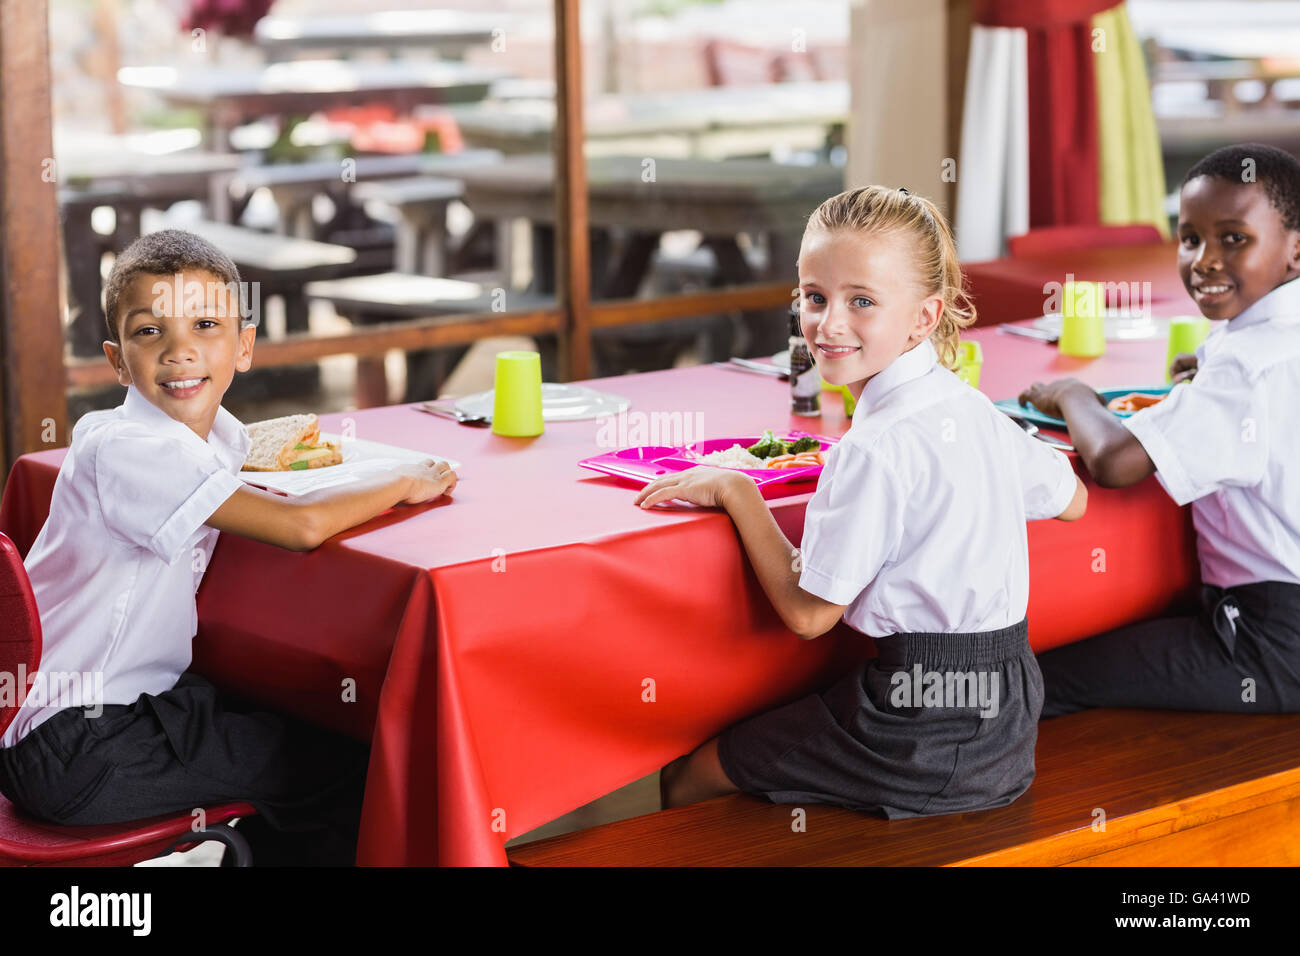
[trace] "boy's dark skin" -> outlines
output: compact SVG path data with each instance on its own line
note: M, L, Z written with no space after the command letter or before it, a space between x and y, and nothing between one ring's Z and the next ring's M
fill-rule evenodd
M1272 205L1261 183L1239 183L1213 176L1200 176L1186 182L1180 195L1178 268L1185 286L1203 315L1211 319L1232 319L1277 287L1300 276L1300 231L1287 229L1279 210ZM1036 382L1019 395L1019 404L1031 403L1043 413L1065 419L1072 440L1087 469L1099 486L1116 489L1137 483L1155 472L1155 465L1137 438L1109 411L1100 395L1085 383L1071 377L1046 384ZM1181 354L1170 365L1175 384L1195 375L1197 360L1195 354ZM1205 289L1226 284L1227 292L1209 293Z

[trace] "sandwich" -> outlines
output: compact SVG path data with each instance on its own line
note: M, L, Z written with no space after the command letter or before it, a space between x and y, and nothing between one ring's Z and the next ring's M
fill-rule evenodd
M339 464L344 460L338 443L323 441L320 436L319 424L316 414L305 414L280 417L250 424L246 427L252 442L249 454L243 466L244 471L280 471L312 469Z

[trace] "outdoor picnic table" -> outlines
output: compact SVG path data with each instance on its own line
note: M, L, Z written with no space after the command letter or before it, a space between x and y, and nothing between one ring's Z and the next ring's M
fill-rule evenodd
M455 458L463 463L453 500L395 509L302 555L223 533L199 591L194 667L220 686L373 744L358 857L360 864L506 864L504 842L651 772L744 717L825 685L871 654L871 641L841 626L817 641L802 641L783 626L750 569L733 525L721 511L686 507L656 514L633 506L634 486L581 469L576 461L617 447L639 428L643 444L757 435L765 429L800 429L834 438L850 425L832 393L823 393L821 418L791 417L788 384L763 376L704 366L587 382L633 401L623 420L550 423L537 439L509 439L398 406L322 416L322 430ZM1029 525L1031 644L1037 652L1160 612L1194 594L1197 570L1191 521L1151 478L1125 490L1103 490L1089 482L1089 513L1078 523L1036 522ZM1116 344L1099 360L1070 359L1041 343L978 328L968 334L984 348L981 389L993 398L1011 397L1033 380L1073 374L1096 386L1159 382L1164 360L1163 340ZM22 456L12 469L0 507L0 527L26 553L44 521L63 449ZM781 527L798 542L810 493L796 493L769 503Z
M305 51L382 49L394 54L405 49L434 50L440 57L461 60L468 48L490 44L496 32L514 28L515 18L498 13L441 9L385 10L358 15L319 16L310 18L266 17L258 21L254 30L254 40L272 62L291 57Z
M229 132L234 127L264 116L305 114L341 106L357 106L380 101L403 115L420 105L475 102L486 96L493 81L504 76L504 71L445 61L428 62L406 61L370 64L336 60L307 60L268 64L259 70L220 67L186 70L162 67L122 68L118 74L119 82L130 88L154 92L173 105L201 107L206 113L208 148L229 152Z
M327 195L336 205L352 203L350 193L357 188L392 179L432 179L464 168L497 163L502 155L495 150L471 149L452 153L420 153L385 156L367 156L296 163L247 166L230 180L230 191L244 201L258 188L266 188L272 195L279 213L276 228L282 234L310 239L317 237L311 206L316 195Z
M627 156L600 156L587 159L588 211L591 235L593 295L598 298L633 298L644 281L663 232L698 229L716 256L720 280L729 285L765 279L797 283L796 259L804 222L819 203L843 189L843 170L829 164L806 166L776 163L765 159L702 160ZM555 259L554 159L550 155L508 156L498 164L450 172L465 185L464 201L479 218L498 221L499 261L507 279L513 274L516 257L510 225L515 219L526 219L532 227L533 292L554 293ZM763 313L746 317L750 340L745 354L770 354L784 347L789 335L780 318ZM766 244L766 273L756 275L736 239L745 233Z
M626 154L665 157L711 159L768 154L775 143L791 149L822 151L835 142L837 129L846 123L849 111L849 85L842 81L818 81L719 87L658 93L606 94L589 98L584 105L585 148L588 156ZM466 144L498 149L507 154L549 153L555 121L554 97L512 99L451 108Z

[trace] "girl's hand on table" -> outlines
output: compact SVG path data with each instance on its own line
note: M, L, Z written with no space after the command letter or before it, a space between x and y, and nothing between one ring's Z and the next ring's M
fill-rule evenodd
M641 490L633 502L644 509L649 508L661 502L675 499L707 507L726 507L725 498L742 484L755 487L751 479L738 471L713 466L701 465L676 474L657 479Z
M1194 353L1183 353L1176 356L1170 367L1170 374L1172 378L1172 385L1189 380L1195 375L1198 368L1198 359Z
M436 462L431 459L424 462L402 466L396 471L410 479L410 490L400 503L405 504L419 504L452 492L457 485L458 477L446 461Z
M1045 415L1064 419L1063 406L1066 396L1077 392L1081 394L1085 392L1090 395L1100 404L1105 404L1101 396L1085 383L1072 377L1048 383L1035 382L1018 396L1018 401L1021 406L1031 403Z

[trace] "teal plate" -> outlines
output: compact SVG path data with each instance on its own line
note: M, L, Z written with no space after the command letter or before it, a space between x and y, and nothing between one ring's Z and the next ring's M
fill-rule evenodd
M1022 406L1013 398L994 402L995 407L1042 427L1065 431L1067 426L1064 420L1044 414L1032 405ZM1107 404L1118 397L1133 393L1164 395L1170 391L1171 385L1143 386L1101 389L1099 393ZM1118 418L1126 418L1132 416L1133 412L1113 412Z

